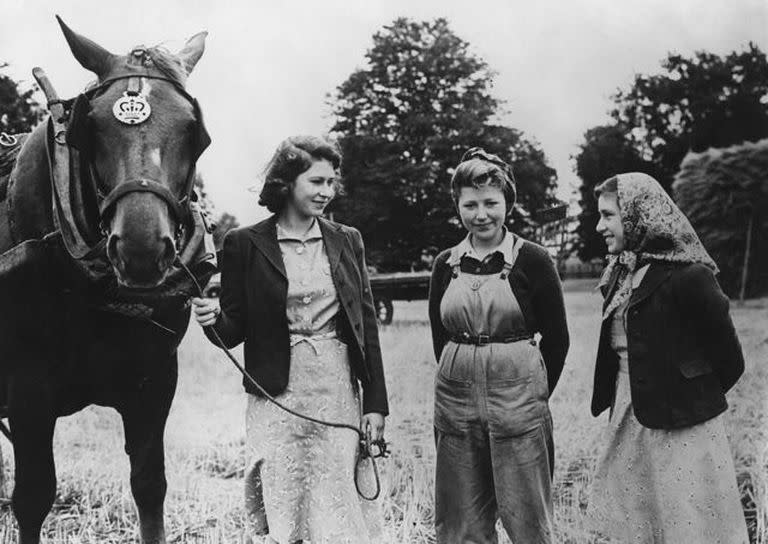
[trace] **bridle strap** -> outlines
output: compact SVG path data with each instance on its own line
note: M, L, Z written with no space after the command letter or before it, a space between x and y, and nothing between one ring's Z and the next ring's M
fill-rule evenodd
M184 224L186 217L184 206L188 203L194 180L195 165L192 164L188 173L183 193L179 200L169 189L157 181L147 178L140 178L127 181L122 183L113 189L99 204L99 214L103 221L105 215L123 196L135 192L151 192L166 202L179 225ZM200 115L199 107L196 101L177 80L168 77L150 74L132 73L117 76L107 79L84 92L85 97L90 101L94 95L110 86L117 81L128 79L142 78L165 81L173 85L176 90L193 105L196 115ZM203 122L198 117L197 122Z
M90 99L96 93L107 88L117 81L126 79L137 78L165 81L173 85L179 93L192 103L196 100L188 93L181 83L174 79L168 77L148 74L135 73L116 76L105 80L93 87L84 91L83 94Z
M182 200L178 200L167 187L153 180L145 178L138 178L120 184L116 187L104 198L99 207L99 212L102 218L119 200L128 194L138 192L148 192L154 194L164 201L165 201L172 213L177 223L183 223L184 217L183 206L187 199L186 193Z

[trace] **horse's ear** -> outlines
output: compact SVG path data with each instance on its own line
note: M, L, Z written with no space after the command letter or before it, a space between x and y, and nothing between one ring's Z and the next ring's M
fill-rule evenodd
M189 75L203 54L205 47L205 39L207 36L207 32L203 31L192 36L178 54L179 58L183 64L187 74Z
M91 40L76 33L69 28L57 14L56 16L58 21L70 48L77 61L86 69L101 77L102 75L106 74L110 66L110 62L113 56L109 51Z

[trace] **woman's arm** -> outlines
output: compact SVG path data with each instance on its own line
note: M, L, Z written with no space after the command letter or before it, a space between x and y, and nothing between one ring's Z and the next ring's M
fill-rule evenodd
M234 347L243 342L245 335L246 307L245 281L243 270L243 256L236 239L236 232L230 231L224 238L221 261L221 287L220 304L221 312L212 327L207 327L203 329L206 335L212 342L217 343L210 329L215 329L228 349Z
M530 245L537 252L531 255L531 270L525 272L535 284L532 303L538 329L541 335L540 348L546 366L550 395L554 390L561 374L569 347L569 336L561 282L553 262L546 250Z
M742 349L729 312L729 300L722 291L711 269L703 264L696 263L687 267L681 276L676 290L682 315L695 324L700 338L708 347L707 353L712 354L711 361L725 393L736 383L744 370L744 359Z
M447 331L443 325L440 314L440 305L445 289L445 282L446 274L450 274L450 270L447 265L447 260L450 254L449 250L438 255L435 259L432 272L429 289L428 304L428 311L432 335L433 345L436 361L439 362L443 349L448 339L448 335Z
M360 232L351 228L353 245L357 263L362 280L362 291L361 296L364 340L367 365L370 372L370 382L363 384L363 414L375 412L384 415L388 415L388 405L382 358L378 332L377 318L366 265L363 240Z

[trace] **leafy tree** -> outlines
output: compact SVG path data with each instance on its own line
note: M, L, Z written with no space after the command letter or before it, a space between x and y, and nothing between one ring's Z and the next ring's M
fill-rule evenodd
M684 156L690 151L699 152L711 147L720 148L748 141L755 141L768 136L768 59L755 43L750 43L746 49L723 57L704 51L697 52L691 59L678 54L669 54L662 63L663 73L656 75L637 75L631 89L617 92L614 98L616 106L612 115L619 125L631 128L627 134L642 157L654 163L658 169L660 183L668 190Z
M585 261L606 255L607 250L603 237L595 231L599 217L596 200L593 191L598 184L612 176L623 172L640 171L656 177L658 174L654 164L641 158L628 139L626 128L615 125L605 125L589 129L584 136L585 143L580 146L580 151L576 156L576 172L582 182L579 190L581 197L579 202L581 209L576 230L577 241L576 246L580 258Z
M758 142L688 154L684 159L673 186L676 201L697 231L703 243L720 268L719 281L726 293L732 296L760 296L768 293L768 176L768 138Z
M215 246L217 250L222 248L224 237L228 231L234 228L238 228L240 225L236 217L224 211L216 220L212 234Z
M212 234L215 246L217 250L221 248L223 243L223 239L226 233L233 228L239 227L239 222L234 216L225 211L221 213L218 212L212 200L206 191L203 178L198 171L195 175L194 188L197 194L197 203L200 209L213 229Z
M751 42L745 50L722 57L701 50L689 58L670 53L662 62L663 73L655 75L638 74L629 90L619 90L613 98L615 106L611 114L615 124L591 128L585 135L585 142L576 158L577 172L582 181L581 194L582 211L577 229L579 256L586 260L603 254L605 250L603 240L593 232L597 221L596 201L591 193L595 185L614 174L631 171L642 171L655 177L668 191L684 157L689 152L701 152L710 148L720 148L768 137L768 61L765 54Z
M444 18L422 23L400 18L373 35L373 47L365 54L366 66L353 72L330 98L335 121L332 131L339 137L344 155L344 177L348 196L334 203L333 212L336 217L359 228L365 237L371 260L383 269L408 268L419 262L423 249L436 250L454 243L461 235L449 189L450 177L463 152L470 147L480 146L510 162L515 170L518 184L519 217L553 203L557 177L537 143L527 138L518 130L493 124L492 120L500 111L500 102L491 95L494 73L483 60L470 52L469 44L454 34Z
M32 98L35 88L23 90L20 85L5 74L0 73L0 132L5 132L9 134L15 134L28 132L42 119L44 112L40 105ZM8 67L7 63L0 63L0 70Z

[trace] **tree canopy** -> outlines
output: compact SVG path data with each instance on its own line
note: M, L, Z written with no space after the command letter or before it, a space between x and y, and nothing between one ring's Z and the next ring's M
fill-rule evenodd
M224 237L229 230L239 227L239 223L236 217L225 211L220 213L207 192L202 174L195 172L194 187L197 194L197 204L199 208L203 213L212 230L212 236L216 250L221 249Z
M334 216L360 229L365 237L371 259L382 269L393 270L406 268L418 262L423 250L434 251L456 242L461 235L449 189L450 177L463 152L470 147L481 146L512 164L518 184L518 217L553 203L557 177L538 144L518 130L494 123L495 116L501 113L501 102L491 94L494 73L486 62L471 52L469 44L453 33L445 19L421 22L400 18L373 35L373 45L365 55L366 66L356 70L329 96L335 120L332 130L339 138L344 156L343 173L347 195L333 203Z
M744 49L721 57L702 50L689 57L671 53L663 60L661 73L653 75L637 74L630 89L619 90L613 97L612 124L593 128L587 131L580 151L576 156L577 173L581 180L582 211L579 220L579 255L584 260L604 254L604 244L593 233L598 217L592 190L596 184L615 174L631 171L641 171L652 175L669 191L683 159L690 152L702 152L710 148L721 148L768 137L768 61L765 54L752 42Z
M753 142L768 136L768 59L756 44L750 43L745 50L731 53L723 57L704 51L699 51L689 58L671 52L662 63L663 73L655 75L637 75L631 88L625 91L620 90L614 97L615 107L611 115L618 123L629 128L628 135L634 147L644 158L654 163L658 169L662 185L669 189L682 160L689 151L700 152L712 147L721 148L749 141Z
M41 119L44 113L42 109L32 96L35 88L25 90L16 82L7 75L0 72L0 132L5 132L9 134L15 134L29 132ZM8 64L0 62L0 70L6 68Z

